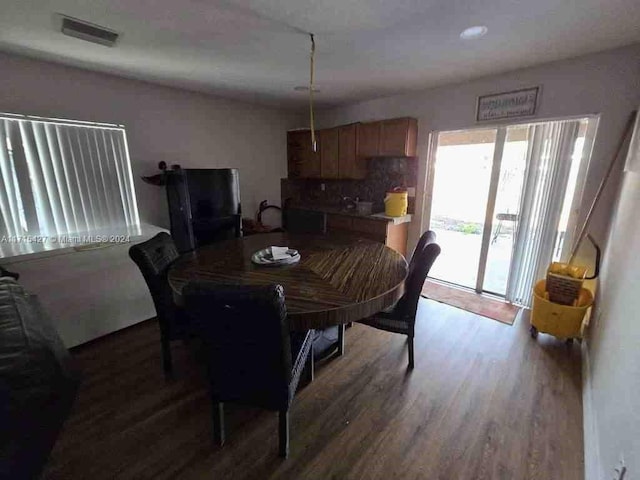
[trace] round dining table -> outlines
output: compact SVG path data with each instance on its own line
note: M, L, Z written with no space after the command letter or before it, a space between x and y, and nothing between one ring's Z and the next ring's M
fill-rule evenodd
M182 288L190 281L204 280L223 285L261 285L278 284L283 286L291 330L319 329L363 319L391 306L401 297L408 269L407 262L401 254L381 243L351 236L269 233L228 240L201 247L178 258L170 268L168 278L176 302L180 305ZM299 262L291 265L275 266L256 265L251 260L252 253L270 246L285 246L298 251L301 258Z

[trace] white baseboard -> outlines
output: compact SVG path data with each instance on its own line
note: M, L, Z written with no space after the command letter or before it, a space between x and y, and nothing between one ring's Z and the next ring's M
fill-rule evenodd
M585 480L601 480L603 473L601 466L599 442L597 434L597 418L595 410L593 406L593 394L590 375L591 369L588 344L587 338L582 343L582 386L583 408L584 451L585 473Z

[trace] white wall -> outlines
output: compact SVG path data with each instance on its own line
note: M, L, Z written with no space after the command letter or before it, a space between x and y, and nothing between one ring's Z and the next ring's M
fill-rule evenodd
M614 470L622 456L628 469L626 479L640 479L640 295L640 225L638 213L640 206L640 173L625 173L605 255L597 301L598 309L585 344L586 362L584 367L585 459L587 480L613 479Z
M128 255L129 243L117 244L101 249L75 252L72 248L53 252L47 255L34 255L13 263L9 260L1 262L7 269L20 273L20 282L31 292L36 294L50 316L66 347L72 347L155 316L155 309L141 274ZM148 239L161 229L148 229L144 236L134 239L133 244Z
M421 160L418 186L424 186L426 174L426 161L429 133L435 130L454 130L476 126L475 119L476 99L480 95L538 85L542 85L542 95L536 119L592 114L601 114L600 124L593 153L592 162L585 190L585 206L591 201L629 114L640 101L640 44L619 49L484 78L463 84L446 86L408 94L373 100L319 112L318 121L322 127L352 122L404 116L412 116L419 119L418 149ZM605 242L610 210L618 179L614 178L593 221L592 232L599 242ZM419 221L414 221L411 227L411 241L415 241L420 231ZM419 220L422 209L422 192L418 192L416 209Z
M142 183L139 176L157 173L157 162L178 163L185 167L235 167L240 169L241 195L244 215L252 217L259 202L264 199L276 204L280 203L280 178L286 175L286 130L296 125L298 116L292 113L83 70L6 54L0 52L0 112L16 113L122 124L126 127L141 221L162 226L169 226L164 189ZM32 292L38 295L53 319L66 345L73 346L155 315L150 296L141 275L127 254L128 245L119 245L102 250L12 262L6 258L1 262L21 274L21 282Z
M296 125L298 116L294 113L113 76L7 54L0 52L0 112L18 113L122 124L126 127L141 218L144 222L168 227L164 190L143 183L139 176L157 173L157 163L162 160L170 164L178 163L185 167L215 168L234 167L240 169L241 195L244 216L253 216L259 202L264 199L276 204L280 203L280 178L286 176L286 130Z

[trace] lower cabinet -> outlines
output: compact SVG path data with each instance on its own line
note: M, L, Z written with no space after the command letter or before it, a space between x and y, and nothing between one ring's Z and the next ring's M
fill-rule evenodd
M389 247L406 256L406 249L409 223L396 224L389 222L364 218L335 214L327 214L327 233L335 233L346 234L369 239L383 243Z

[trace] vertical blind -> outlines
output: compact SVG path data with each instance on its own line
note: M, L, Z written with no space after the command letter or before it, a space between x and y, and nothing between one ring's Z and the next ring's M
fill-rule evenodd
M525 306L531 306L531 290L536 280L545 277L546 270L552 259L553 249L558 232L558 227L571 167L571 158L580 126L580 120L551 122L529 126L527 161L527 169L525 174L524 187L520 208L521 215L517 225L516 236L507 289L507 300Z
M125 130L118 127L106 127L95 124L76 124L57 121L24 119L0 115L0 212L2 216L0 223L0 235L18 236L25 235L52 236L78 232L90 232L116 226L139 224L139 220Z

